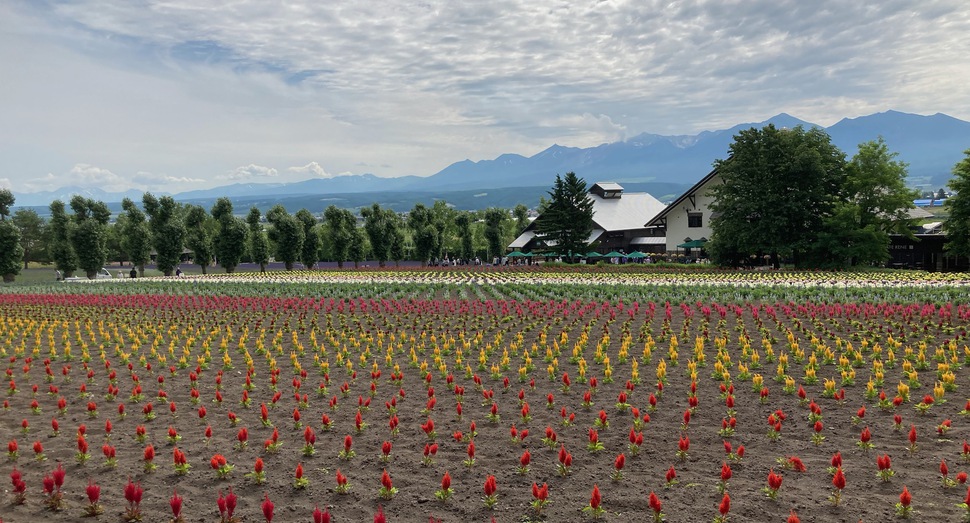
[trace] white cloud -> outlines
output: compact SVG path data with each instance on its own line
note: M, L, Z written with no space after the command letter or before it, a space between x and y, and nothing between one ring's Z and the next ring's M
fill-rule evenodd
M970 12L962 0L924 0L916 10L910 1L787 0L702 2L517 0L429 2L389 0L383 3L235 0L231 6L188 0L133 2L126 0L78 0L64 3L0 2L0 63L4 63L4 96L0 97L0 147L14 153L0 157L0 169L17 187L78 162L111 166L115 173L174 173L166 183L176 187L270 177L269 171L234 167L255 158L273 165L300 165L308 158L326 158L327 170L315 163L284 169L281 178L303 174L324 177L354 169L363 162L378 175L431 174L457 160L491 158L505 152L535 153L554 142L581 147L645 132L680 134L762 120L781 111L820 124L888 109L970 118L970 102L965 87L970 81Z
M298 174L304 175L311 174L316 177L321 178L331 178L338 175L330 174L318 163L313 161L303 166L297 167L289 167L287 171Z
M226 174L217 176L218 179L233 180L244 180L256 178L274 178L278 176L278 171L274 168L251 164L238 167Z
M9 190L13 188L13 184L9 178L0 178L0 189L7 189Z

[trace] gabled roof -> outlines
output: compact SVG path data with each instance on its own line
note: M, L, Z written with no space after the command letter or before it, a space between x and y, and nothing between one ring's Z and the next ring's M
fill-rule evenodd
M644 226L651 226L656 225L659 220L666 217L669 212L679 208L684 201L700 192L704 186L716 177L718 171L714 169L704 177L696 183L688 190L654 216L648 219L649 221L645 222Z
M597 227L606 231L618 231L644 228L644 223L664 209L665 205L648 193L625 193L619 198L602 198L594 194L588 194L594 205L593 220Z

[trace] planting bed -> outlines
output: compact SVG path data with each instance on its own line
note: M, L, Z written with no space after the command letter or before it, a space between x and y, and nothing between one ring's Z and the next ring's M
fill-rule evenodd
M966 330L970 314L962 281L807 273L790 278L801 286L779 285L776 275L676 274L676 286L654 274L578 276L571 272L570 271L322 273L241 283L225 277L195 280L7 288L0 295L0 349L7 377L0 431L9 451L3 466L3 521L77 521L89 507L88 482L100 485L100 521L119 521L139 511L144 521L171 521L170 497L177 491L184 521L220 521L219 497L232 491L238 499L233 515L242 521L265 521L264 500L274 504L273 521L314 521L314 509L328 510L332 521L370 521L381 506L388 521L574 521L599 517L608 521L653 520L652 491L667 521L713 521L729 495L724 521L786 521L793 510L801 521L885 521L895 518L904 485L912 496L910 518L923 521L960 521L970 513L962 504L968 494L967 398L970 358ZM44 478L62 465L64 485L45 495ZM846 486L837 492L829 467L838 452ZM124 497L129 478L144 491L138 507ZM548 503L538 511L532 487L548 486ZM221 479L212 461L218 453L233 468ZM26 489L21 501L8 474L17 469ZM775 495L766 491L770 472L783 478ZM486 483L494 475L494 506L486 508ZM446 471L452 480L450 497L439 491ZM601 496L598 512L589 507L594 486ZM176 454L185 454L184 475L174 467ZM338 492L337 471L347 479L346 493ZM264 482L251 474L262 459ZM353 457L342 456L348 436ZM278 447L266 447L276 431Z

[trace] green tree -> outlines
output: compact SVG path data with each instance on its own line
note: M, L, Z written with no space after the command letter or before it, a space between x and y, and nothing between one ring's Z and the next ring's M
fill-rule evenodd
M156 267L166 276L171 276L181 260L186 234L186 230L179 204L171 196L156 197L150 193L144 193L143 198L143 207L149 218L149 227L152 233L152 244L156 252Z
M390 214L392 218L392 224L390 241L391 245L389 254L391 259L395 261L395 266L399 266L401 261L406 257L406 250L405 246L407 241L407 237L406 226L401 217L395 211Z
M949 213L944 225L947 240L944 248L951 254L958 256L970 256L970 148L963 152L966 156L955 165L952 172L953 176L947 184L954 194L948 198L945 204L945 208Z
M353 232L356 228L356 219L350 211L345 209L340 209L331 204L324 212L324 218L329 230L330 248L332 256L338 262L338 268L343 268L343 264L349 257L349 249L351 244Z
M287 271L293 270L294 263L299 259L304 239L303 228L299 221L293 216L288 213L282 205L277 204L267 212L267 221L273 226L269 231L269 238L276 246L275 258L283 262Z
M233 207L230 199L224 197L218 199L212 207L211 214L218 224L218 228L213 240L214 251L217 262L229 273L233 273L246 252L248 231L247 222L233 215Z
M535 229L538 238L568 256L572 255L570 262L577 255L582 254L588 247L588 239L593 227L593 202L588 194L586 182L573 172L568 172L565 177L557 176L552 190L548 192L550 199L545 201L545 205Z
M367 235L361 228L355 227L351 235L351 240L348 252L351 261L353 261L355 269L359 268L359 264L366 259L368 243Z
M19 229L21 237L20 242L23 252L23 269L28 268L28 263L32 261L39 261L43 259L44 243L47 223L32 209L20 208L12 216L12 222Z
M89 279L94 279L107 260L107 229L111 214L105 203L77 195L71 198L70 206L74 213L73 218L75 226L72 230L70 238L75 252L77 253L78 267L84 271Z
M484 226L484 234L487 245L487 258L491 258L496 256L500 256L505 252L504 235L504 224L508 217L508 213L504 209L494 208L490 208L485 211Z
M269 244L261 222L261 214L258 208L253 206L248 213L246 221L249 228L249 240L250 254L252 261L260 266L260 272L265 273L267 264L269 260Z
M735 136L729 150L729 158L714 163L723 183L714 186L711 225L713 232L706 248L715 262L724 265L737 265L750 255L770 254L774 267L780 266L780 258L790 256L798 266L819 261L806 256L817 244L820 233L833 213L845 175L845 154L832 144L829 135L817 128L776 129L772 124L763 128L743 130Z
M467 261L474 257L473 240L474 240L473 233L471 229L472 220L472 216L470 212L465 211L458 213L455 222L456 228L460 241L460 257Z
M820 232L814 257L818 266L832 265L837 266L866 264L883 262L889 259L890 234L902 234L912 237L908 210L914 208L913 200L919 196L919 192L906 187L907 165L897 160L898 153L890 152L883 139L859 144L859 150L846 166L846 175L831 217Z
M390 209L382 209L379 204L375 203L370 208L361 208L361 214L364 219L364 228L370 243L372 254L382 268L386 266L386 262L392 258L392 252L396 238L396 230L399 225L397 213Z
M441 230L443 226L437 223L437 215L429 208L418 202L411 210L408 217L408 225L412 231L415 248L415 254L422 266L426 266L431 259L440 253L442 245Z
M458 212L453 208L444 200L436 200L434 204L431 208L434 218L432 222L437 232L439 239L439 244L437 250L431 254L435 257L441 259L447 255L453 256L460 252L460 241L455 224Z
M214 259L215 253L210 215L205 208L198 205L187 205L185 209L185 215L184 219L186 234L185 245L193 254L193 261L200 266L203 274L207 274L207 269Z
M303 229L304 239L301 251L300 260L306 269L312 269L316 264L319 259L319 252L321 248L321 240L317 220L309 210L303 208L298 211L295 216Z
M56 268L64 278L71 277L78 268L78 259L71 241L71 237L74 225L70 217L67 213L65 204L59 200L54 200L49 207L51 213L50 226L50 232L48 248Z
M0 221L2 221L11 215L11 209L15 202L15 197L10 189L0 188Z
M125 218L121 233L122 237L121 242L123 248L133 265L138 267L139 275L143 277L145 264L149 261L152 247L151 231L145 215L130 198L125 197L122 202Z
M114 222L109 224L107 228L106 245L107 259L111 261L116 261L121 265L127 260L127 254L122 243L123 239L123 232L127 218L125 214L119 214Z
M512 214L515 220L515 229L514 234L517 236L522 233L529 224L528 208L522 204L518 204L513 208Z
M21 242L21 233L19 227L11 220L6 220L15 201L12 192L6 189L0 189L0 274L5 282L13 282L20 272L24 257L24 252Z

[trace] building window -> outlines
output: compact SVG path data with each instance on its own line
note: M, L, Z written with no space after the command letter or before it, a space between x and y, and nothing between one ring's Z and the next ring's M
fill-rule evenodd
M693 228L698 228L703 226L702 219L702 213L688 213L688 227Z

